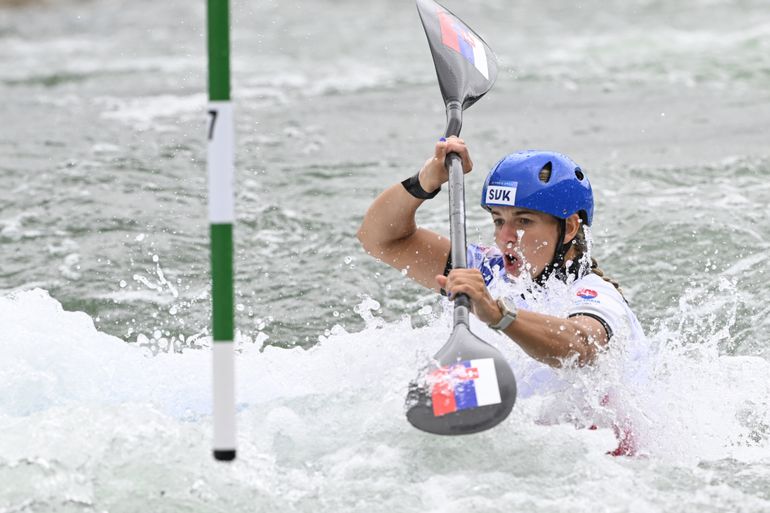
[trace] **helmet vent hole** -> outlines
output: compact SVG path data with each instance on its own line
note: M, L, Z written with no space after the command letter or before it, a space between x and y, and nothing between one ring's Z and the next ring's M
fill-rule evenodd
M575 170L575 174L578 180L582 181L584 179L584 175L580 168L576 166Z
M541 182L546 183L550 180L552 172L552 162L549 161L542 167L539 173L539 178Z

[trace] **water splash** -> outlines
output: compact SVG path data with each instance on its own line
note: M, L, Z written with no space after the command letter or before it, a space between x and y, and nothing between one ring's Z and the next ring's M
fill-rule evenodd
M0 475L14 492L0 492L0 505L16 508L31 497L50 506L68 500L103 509L125 500L117 484L128 479L147 497L184 497L203 511L212 510L211 501L235 507L243 501L254 504L254 489L263 490L255 503L262 509L317 509L320 496L323 510L352 511L366 503L371 510L421 511L451 502L509 508L521 506L522 497L510 494L511 486L530 499L545 485L566 496L576 483L602 493L633 485L645 487L649 504L665 504L673 501L683 466L697 487L703 478L694 465L725 461L760 462L770 459L768 443L770 366L763 358L726 356L720 346L733 321L727 316L707 316L715 305L701 303L696 293L680 304L682 320L659 326L651 334L654 350L636 380L626 380L628 356L618 344L592 369L564 369L561 376L572 384L567 389L542 390L520 398L511 417L492 431L468 437L432 437L412 429L403 417L403 399L416 369L443 344L450 330L450 317L443 314L427 326L415 329L407 316L393 324L375 315L380 304L367 297L356 308L367 326L357 333L334 332L310 349L242 344L237 359L239 459L232 468L219 468L210 460L210 352L190 349L153 356L146 350L97 331L88 315L66 311L42 290L0 297L0 322L8 327L0 337L0 382L6 392L0 399ZM527 371L528 359L513 343L472 318L472 330L504 353L513 363L523 389L536 383L538 375ZM619 461L604 454L617 444L609 423L630 420L644 444L645 459ZM589 504L570 497L570 509L590 512ZM553 511L553 504L536 503L532 511ZM34 490L24 484L31 479L50 484ZM474 454L457 467L457 454ZM608 388L612 387L612 403L602 403ZM728 476L731 466L712 472ZM484 489L467 484L482 479ZM729 493L715 501L729 501Z

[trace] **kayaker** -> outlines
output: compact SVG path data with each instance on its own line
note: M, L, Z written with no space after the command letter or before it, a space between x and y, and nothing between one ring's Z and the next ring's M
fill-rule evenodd
M502 332L534 359L556 369L566 365L579 367L592 364L613 338L619 337L633 345L644 339L642 328L616 283L605 277L589 254L587 231L593 220L594 202L592 188L584 171L567 156L548 151L528 151L513 153L500 160L489 173L483 186L481 204L490 214L494 225L495 247L468 244L466 269L452 269L450 239L416 225L415 213L425 201L436 196L449 178L443 162L449 152L459 153L465 174L471 172L473 165L467 146L462 139L451 137L436 144L433 155L415 175L383 191L369 207L357 235L365 250L371 255L394 267L424 286L453 297L462 292L470 297L473 313L492 328ZM544 294L556 308L536 308L519 293L495 296L489 291L499 282L512 285L526 283L526 290L559 288L558 301L553 301L554 294Z

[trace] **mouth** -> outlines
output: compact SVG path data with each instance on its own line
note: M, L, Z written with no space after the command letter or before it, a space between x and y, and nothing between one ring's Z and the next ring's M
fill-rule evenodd
M504 253L504 262L506 269L511 270L517 268L519 260L516 256L510 253Z

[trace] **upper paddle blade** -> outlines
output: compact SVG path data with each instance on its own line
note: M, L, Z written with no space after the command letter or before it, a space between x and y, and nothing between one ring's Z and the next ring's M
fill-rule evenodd
M463 109L468 108L486 93L493 85L497 75L497 63L495 55L485 42L472 30L448 10L432 0L416 0L418 11L429 42L444 102L457 101L462 104Z
M497 350L470 332L466 325L457 323L449 340L436 356L439 366L430 375L410 384L407 400L407 419L415 427L427 432L444 435L457 435L475 433L493 427L505 419L513 408L516 398L516 382L510 366Z

